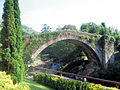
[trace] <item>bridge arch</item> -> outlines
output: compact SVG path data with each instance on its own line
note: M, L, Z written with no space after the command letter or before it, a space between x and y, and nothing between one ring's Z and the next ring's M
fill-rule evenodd
M115 50L111 50L111 53L108 54L111 54L106 56L106 52L103 51L104 50L106 51L105 48L101 50L100 51L101 47L99 44L97 44L99 40L98 41L95 42L97 42L95 47L90 44L92 43L88 42L88 40L80 38L80 36L85 36L91 38L92 36L92 34L84 33L85 32L80 32L74 31L76 32L70 31L63 31L63 33L62 31L58 37L47 42L41 46L39 48L31 57L33 61L37 55L46 48L50 45L59 41L66 41L74 44L83 48L83 50L86 54L89 60L90 60L97 63L100 67L102 67L107 68L108 60L106 59L111 59L111 57L113 61L114 56L112 56L112 54L114 51ZM102 37L100 35L99 39ZM113 44L112 46L114 46Z
M66 38L60 37L62 38L57 38L49 41L43 45L33 54L31 58L34 59L35 59L36 56L46 48L50 45L57 42L62 41L66 41L76 45L77 46L83 47L82 48L83 50L86 54L89 60L92 61L96 62L96 60L100 67L101 65L101 61L96 52L93 48L91 48L90 44L88 44L80 40L76 40L75 38Z

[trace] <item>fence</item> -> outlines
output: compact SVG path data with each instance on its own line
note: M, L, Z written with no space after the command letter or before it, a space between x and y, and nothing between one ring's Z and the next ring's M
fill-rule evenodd
M61 78L63 75L63 74L66 75L74 76L79 77L83 79L83 81L87 81L87 79L101 82L105 82L104 83L116 85L116 88L119 88L120 82L112 81L98 78L91 77L89 76L81 75L70 73L62 72L55 70L48 69L40 67L33 67L33 72L35 72L35 68L38 69L44 70L45 74L47 70L48 71L51 71L57 73L61 74L60 75Z

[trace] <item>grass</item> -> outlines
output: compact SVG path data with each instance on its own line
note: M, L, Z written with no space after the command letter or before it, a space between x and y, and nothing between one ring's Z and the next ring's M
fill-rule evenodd
M25 79L24 82L24 84L25 82L28 86L29 84L30 90L55 90L51 88L38 83L34 81L29 79Z

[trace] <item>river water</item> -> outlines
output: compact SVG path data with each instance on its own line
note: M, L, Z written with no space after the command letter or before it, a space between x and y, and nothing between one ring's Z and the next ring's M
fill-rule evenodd
M44 62L43 60L44 64L45 65L38 65L38 67L41 67L54 70L58 70L56 69L58 68L62 65L64 64L60 63L57 63L49 61L50 62ZM45 72L43 70L37 70L39 69L35 70L36 73ZM48 71L46 73L50 74L54 74L54 72Z

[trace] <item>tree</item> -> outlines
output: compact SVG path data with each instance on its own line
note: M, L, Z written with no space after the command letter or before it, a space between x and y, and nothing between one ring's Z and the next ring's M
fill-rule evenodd
M47 32L51 32L51 30L50 26L47 26L47 24L42 25L44 26L41 31L43 33Z
M84 32L88 32L89 31L88 24L86 23L84 24L82 24L80 28L80 30Z
M106 26L104 22L102 22L100 28L101 26L99 34L100 33L102 35L110 35L110 31Z
M103 22L100 24L104 27L106 27L105 23Z
M13 80L14 80L15 83L20 81L23 80L24 67L24 63L22 59L22 41L21 28L20 17L20 13L18 4L18 0L5 0L4 7L4 13L2 19L3 17L3 27L1 33L3 34L1 35L2 41L2 49L3 51L2 58L4 66L4 70L8 70L11 75ZM8 62L11 62L11 66L9 67ZM7 68L8 66L9 68Z
M16 37L14 33L13 33L15 28L14 21L15 21L14 17L14 13L13 4L14 4L12 0L6 0L4 4L4 12L3 17L2 17L4 21L3 22L3 27L1 31L2 36L1 34L2 44L3 45L2 48L3 51L2 58L4 66L4 70L8 69L7 68L7 61L11 61L9 60L11 56L12 55L14 55L12 53L16 52L16 51L13 45L14 45L15 42L16 44L16 41L14 37ZM14 43L13 42L14 40Z
M25 67L24 66L24 62L22 58L22 55L23 51L22 53L23 49L22 36L21 26L20 15L19 4L18 0L14 0L14 13L15 23L15 27L16 31L15 29L16 35L16 46L17 52L18 56L17 54L18 57L16 59L18 63L18 64L17 68L20 70L16 71L18 75L17 76L19 80L17 81L23 81Z
M72 25L68 24L70 25L66 25L61 29L63 30L68 29L77 30L75 25Z
M81 25L80 30L86 32L99 34L99 26L92 22L88 23L86 23Z

